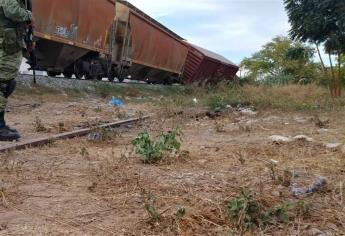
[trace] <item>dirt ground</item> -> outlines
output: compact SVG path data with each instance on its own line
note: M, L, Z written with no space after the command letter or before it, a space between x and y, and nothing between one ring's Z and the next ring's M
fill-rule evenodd
M211 119L206 116L195 116L199 111L158 108L150 104L126 103L124 108L118 109L107 105L107 100L90 96L81 98L60 94L41 94L16 97L10 101L8 119L22 134L24 140L83 127L87 125L118 120L143 114L153 115L151 119L138 125L130 125L115 130L111 139L100 142L92 142L86 137L56 142L44 147L10 152L0 156L0 235L240 235L239 230L225 217L224 200L234 198L244 189L252 191L263 205L271 207L289 201L303 201L308 208L303 214L294 215L289 221L254 230L254 235L345 235L345 154L342 148L326 148L327 143L345 143L345 126L344 113L318 114L325 119L330 118L329 126L321 128L315 124L314 114L298 112L290 113L266 110L250 115L230 110L217 119ZM139 132L146 130L155 135L162 129L168 130L178 125L183 132L182 153L167 156L162 162L152 165L143 164L133 152L130 142ZM291 183L301 186L309 186L317 176L327 177L327 186L312 194L298 198L291 194ZM302 140L285 143L275 143L269 138L273 135L293 136L304 135L313 138L312 142ZM278 176L287 170L294 174L290 184L284 186L278 183L271 174ZM144 208L149 203L163 216L157 222L150 218ZM174 215L179 206L186 209L186 215L178 221ZM37 121L45 127L44 132L37 132ZM271 163L276 165L272 173Z

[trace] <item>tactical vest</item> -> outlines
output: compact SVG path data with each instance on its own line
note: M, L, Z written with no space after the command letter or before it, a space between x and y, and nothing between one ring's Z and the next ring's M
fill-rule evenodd
M14 22L10 19L6 17L2 5L3 7L3 0L0 0L0 38L2 42L1 43L0 48L6 52L8 54L13 54L20 51L23 48L25 48L25 44L24 39L25 29L23 23ZM23 7L25 7L25 5L19 0L17 0L19 4Z
M3 29L8 28L17 28L18 24L19 23L14 22L6 17L4 13L3 8L1 5L2 5L2 0L0 0L0 32L4 31L3 30ZM17 1L22 5L23 6L22 2L21 1Z

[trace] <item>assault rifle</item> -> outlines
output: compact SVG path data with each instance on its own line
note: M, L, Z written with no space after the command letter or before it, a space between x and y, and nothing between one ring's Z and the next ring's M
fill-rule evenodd
M28 61L31 67L30 69L33 70L33 76L34 82L36 85L36 73L37 59L35 49L36 45L34 37L34 29L33 22L31 21L26 23L25 31L25 35L24 39L26 46ZM27 9L32 12L32 5L31 0L25 0L25 4Z

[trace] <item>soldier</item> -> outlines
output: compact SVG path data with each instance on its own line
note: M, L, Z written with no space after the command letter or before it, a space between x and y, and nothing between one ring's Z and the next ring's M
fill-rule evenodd
M7 103L7 98L14 92L16 85L15 77L16 79L22 60L23 37L25 33L23 30L23 26L26 22L31 21L32 16L31 12L27 10L23 0L0 0L0 141L9 141L18 140L20 136L17 130L11 128L6 125L5 118L5 111Z

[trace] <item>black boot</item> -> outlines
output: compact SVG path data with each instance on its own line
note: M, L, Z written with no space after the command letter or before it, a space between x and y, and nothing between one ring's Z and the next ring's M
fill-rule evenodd
M0 112L0 128L3 127L5 127L12 132L18 132L16 129L12 128L10 128L10 127L6 125L6 122L4 116L5 118L5 114L4 112Z
M18 140L22 137L17 133L19 132L13 132L8 129L8 127L4 126L2 127L0 127L0 141L13 141Z

